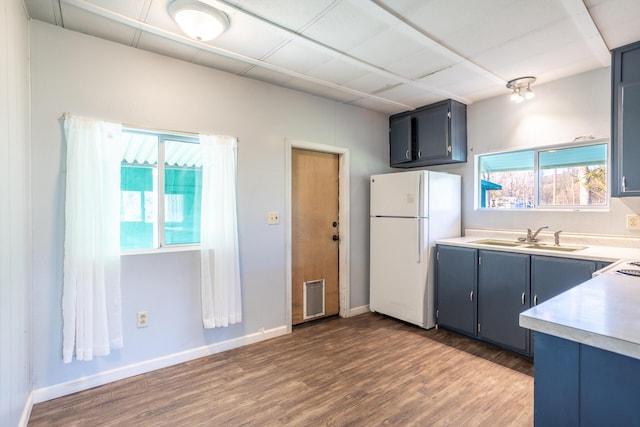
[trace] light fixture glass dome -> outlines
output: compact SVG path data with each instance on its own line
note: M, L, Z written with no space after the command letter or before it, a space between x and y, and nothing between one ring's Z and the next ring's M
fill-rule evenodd
M168 5L168 10L171 16L180 27L185 34L194 39L200 41L208 41L212 40L224 32L229 27L229 20L226 14L206 4L193 0L175 0Z

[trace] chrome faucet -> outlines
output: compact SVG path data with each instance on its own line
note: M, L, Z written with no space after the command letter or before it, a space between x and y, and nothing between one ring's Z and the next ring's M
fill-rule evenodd
M526 241L530 243L533 243L538 241L537 236L541 231L541 230L549 228L547 227L549 226L545 226L538 228L533 234L531 229L527 229L527 234Z
M559 236L562 231L563 230L559 230L554 233L554 245L556 246L560 246L560 236Z

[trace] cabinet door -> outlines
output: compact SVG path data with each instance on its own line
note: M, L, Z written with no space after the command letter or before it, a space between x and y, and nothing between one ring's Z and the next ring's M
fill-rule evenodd
M519 327L519 314L529 307L530 271L530 255L495 251L479 250L479 259L478 302L479 336L487 340L519 352L527 352L529 344L529 330Z
M593 261L562 258L541 256L531 256L531 278L532 300L531 305L537 305L561 293L586 281L591 279L593 273L596 269L596 263Z
M412 161L412 125L413 121L411 115L407 115L403 116L390 118L390 165L396 165Z
M436 295L437 325L450 328L469 335L476 336L477 314L476 306L477 284L477 249L438 245L437 250L436 281Z
M618 164L620 169L618 173L620 180L620 196L636 196L640 195L640 169L637 164L640 160L640 120L637 119L640 117L640 81L632 84L627 84L621 85L619 89L621 102L618 114L619 123L618 132L619 143L618 150L619 159Z
M449 135L449 104L442 104L419 112L414 115L416 122L415 126L416 130L415 138L417 145L416 159L418 162L439 159L446 159L450 156L451 150Z
M612 61L612 163L612 184L611 194L616 197L625 196L640 196L640 168L636 167L640 159L640 123L637 119L640 115L640 42L614 49Z

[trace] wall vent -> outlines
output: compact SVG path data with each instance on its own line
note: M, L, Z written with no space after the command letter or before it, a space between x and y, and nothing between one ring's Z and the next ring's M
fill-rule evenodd
M304 309L303 317L305 320L325 315L325 282L324 278L319 280L309 281L304 282L303 293L304 301L303 305Z

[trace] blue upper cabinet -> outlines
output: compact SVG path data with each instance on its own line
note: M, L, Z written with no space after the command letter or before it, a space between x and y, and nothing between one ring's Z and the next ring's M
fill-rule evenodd
M389 118L390 166L404 168L453 163L466 162L467 150L466 105L453 100L447 100L419 108L413 111L400 113Z
M640 41L612 51L612 186L611 193L612 197L635 196L640 196L640 169L637 165L640 161Z

